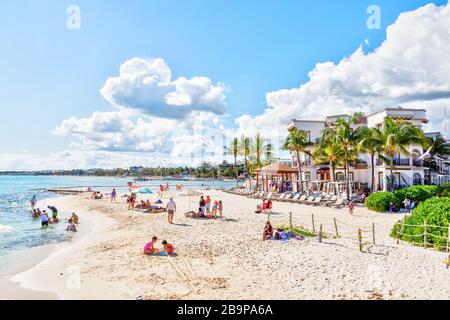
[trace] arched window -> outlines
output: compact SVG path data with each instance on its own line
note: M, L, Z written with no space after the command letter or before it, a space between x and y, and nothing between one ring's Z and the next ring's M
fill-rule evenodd
M413 176L413 185L421 185L422 183L422 179L420 174L419 173L415 173Z

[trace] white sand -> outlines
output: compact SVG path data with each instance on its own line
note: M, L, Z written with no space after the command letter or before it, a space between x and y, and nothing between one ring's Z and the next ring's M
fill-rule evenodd
M445 253L398 244L388 236L391 226L403 216L373 213L358 207L353 217L343 210L274 202L274 211L285 214L273 214L273 225L289 223L287 212L293 211L294 223L311 229L311 213L315 216L316 229L322 222L325 233L334 234L333 216L337 219L339 231L342 235L356 238L357 228L348 225L361 226L368 230L375 223L377 245L370 244L372 237L370 232L364 232L364 252L359 252L357 240L330 237L321 243L315 239L262 242L262 229L268 216L253 214L258 201L217 191L207 191L212 198L224 200L224 220L194 220L183 217L188 207L188 197L175 197L178 207L174 225L168 225L166 213L152 214L128 211L125 204L112 204L107 200L92 200L85 195L66 198L59 211L77 211L82 221L90 219L94 231L74 243L65 245L35 267L14 277L24 288L54 292L62 299L134 299L139 296L149 299L450 299L450 270L445 267ZM174 244L179 254L176 258L142 256L142 250L153 234ZM74 277L68 269L73 266L81 271L81 287L70 290L66 284ZM192 197L191 208L197 208L197 197Z

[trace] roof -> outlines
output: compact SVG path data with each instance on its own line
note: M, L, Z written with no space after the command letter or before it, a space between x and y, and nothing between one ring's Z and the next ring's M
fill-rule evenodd
M279 163L274 163L257 170L255 171L260 171L264 173L278 174L285 173L296 173L299 171L298 170L289 166L285 164Z

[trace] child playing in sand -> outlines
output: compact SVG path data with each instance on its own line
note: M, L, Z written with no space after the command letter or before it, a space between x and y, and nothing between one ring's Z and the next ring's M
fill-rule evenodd
M113 189L111 195L111 203L113 202L117 203L117 194L116 189Z
M165 239L162 243L162 244L164 248L164 252L168 255L170 256L174 254L175 253L175 249L173 245L168 243Z
M146 244L144 248L144 254L146 255L159 254L159 250L154 247L154 245L157 241L158 240L156 236L155 235L152 239L152 241Z

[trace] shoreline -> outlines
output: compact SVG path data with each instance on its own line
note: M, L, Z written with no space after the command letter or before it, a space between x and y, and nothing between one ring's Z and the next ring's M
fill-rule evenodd
M53 292L46 287L37 287L33 285L32 279L24 281L17 281L16 277L26 274L55 255L58 255L60 251L64 250L71 247L93 232L93 221L87 217L81 227L79 225L77 233L70 236L70 238L62 242L43 245L23 250L9 257L15 263L10 263L11 265L3 270L0 276L0 284L2 284L2 289L0 292L0 299L23 299L56 300L61 298L56 292ZM71 200L71 196L59 196L61 197L48 198L41 201L41 208L51 204L58 207L59 215L62 224L68 218L73 210L65 207L65 202Z
M59 206L58 210L69 212L76 211L80 219L80 224L74 241L65 242L56 245L47 257L34 266L22 272L16 274L10 278L11 282L16 283L22 288L36 292L49 292L59 299L69 299L73 298L72 290L68 284L71 278L77 271L77 265L72 265L66 266L64 262L64 257L71 254L70 252L82 249L84 245L94 238L97 232L113 225L114 221L97 212L76 207L73 196L62 197L63 201ZM87 225L87 230L80 234L81 230Z

